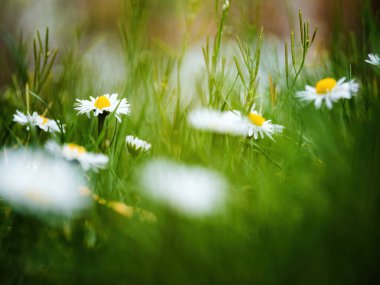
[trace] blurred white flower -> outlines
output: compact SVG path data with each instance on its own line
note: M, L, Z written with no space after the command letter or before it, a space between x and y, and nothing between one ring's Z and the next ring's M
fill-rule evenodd
M273 135L277 133L281 133L284 127L280 125L271 123L271 120L267 120L253 108L255 107L254 105L248 116L243 116L240 112L235 110L228 112L232 115L236 116L241 122L241 124L245 126L245 135L249 137L254 137L254 139L258 139L260 134L263 139L265 134L267 136L273 140L272 134Z
M0 184L0 196L3 198L17 209L22 210L36 214L43 214L48 213L63 216L68 216L86 207L89 203L89 198L81 193L81 189L86 186L84 176L80 169L62 159L55 158L41 151L25 150L8 151L4 150L0 156L0 171L1 175Z
M74 105L75 109L79 111L78 114L82 114L86 113L87 116L90 117L90 112L94 110L94 117L104 113L107 114L111 113L115 111L115 116L120 123L121 120L119 115L121 114L128 115L130 112L130 105L124 97L120 100L117 100L118 94L113 94L107 94L99 96L95 98L90 96L90 100L85 100L77 99L77 101Z
M79 162L83 169L87 171L91 169L95 171L100 168L105 168L109 160L108 156L91 152L87 152L87 150L82 146L72 143L68 143L61 146L54 141L50 141L46 144L45 148L52 153L61 156L66 159L70 161L75 161Z
M374 65L378 67L380 67L380 57L376 54L371 54L373 53L369 54L368 55L368 59L364 61L370 64Z
M349 99L358 92L359 88L359 84L352 80L348 82L345 82L346 78L342 78L338 81L332 78L326 78L321 80L317 83L315 87L307 86L305 91L299 91L295 95L303 101L314 101L314 105L318 110L321 106L323 101L324 101L328 109L332 109L332 104L341 99Z
M227 182L220 174L202 167L190 166L162 159L148 162L142 169L141 174L141 183L146 193L159 202L163 203L185 214L196 216L197 215L205 215L213 213L222 207L225 202L227 187Z
M201 108L203 109L199 109L191 111L188 118L190 125L197 129L214 132L222 134L227 134L231 135L240 136L245 134L247 130L247 125L241 123L241 119L232 112L223 112L215 110Z
M129 136L126 136L126 142L128 149L131 153L137 153L144 152L148 151L151 147L151 146L152 145L145 141L131 135L127 135Z
M273 124L272 125L271 120L265 120L258 112L253 109L247 116L242 115L240 111L235 110L223 112L207 109L199 109L190 113L189 117L189 121L192 126L198 129L210 131L223 134L228 134L238 136L242 136L253 137L258 140L259 134L263 139L266 134L269 138L273 139L273 134L282 132L284 126Z
M224 10L228 9L230 5L230 4L229 0L226 0L223 5L222 8Z
M32 115L29 114L25 115L25 114L17 110L16 109L16 114L14 114L13 121L22 125L26 125L27 126L27 130L29 130L29 126L36 126L46 132L59 132L61 131L57 123L58 121L57 122L35 112L34 111Z

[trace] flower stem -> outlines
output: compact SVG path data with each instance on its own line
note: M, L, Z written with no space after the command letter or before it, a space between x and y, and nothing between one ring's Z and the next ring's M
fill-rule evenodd
M107 115L109 115L105 112L102 112L104 113L98 115L98 135L99 137L103 129L105 120Z

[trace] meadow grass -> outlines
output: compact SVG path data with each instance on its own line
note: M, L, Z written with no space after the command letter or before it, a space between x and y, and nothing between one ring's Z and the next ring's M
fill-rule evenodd
M91 191L108 201L118 201L141 211L131 217L126 217L98 203L73 220L54 226L15 211L6 203L0 200L0 283L5 284L211 284L357 284L376 283L379 258L378 240L380 151L380 101L378 89L380 69L364 63L369 52L379 52L379 19L369 10L369 1L362 1L362 34L340 30L339 17L330 38L322 39L312 33L313 23L305 22L300 16L300 30L289 31L290 38L284 46L286 64L277 67L276 73L263 75L271 77L269 88L259 88L261 81L259 70L266 38L265 29L253 29L233 40L236 47L231 55L225 48L224 28L229 19L229 10L216 1L215 20L218 26L216 35L210 35L203 46L206 70L190 104L184 98L186 86L179 74L188 45L186 39L179 54L163 44L153 44L144 36L147 18L143 1L124 1L119 30L127 77L109 91L91 83L92 71L83 64L80 37L65 47L50 48L47 30L36 35L33 44L18 41L9 34L4 37L11 52L15 68L12 82L1 91L1 145L8 148L41 147L52 135L37 130L29 132L12 121L16 109L26 112L36 110L64 123L66 131L54 136L59 143L72 142L85 146L88 150L108 154L109 162L107 168L87 175ZM142 193L138 173L142 164L159 156L193 165L199 165L222 173L229 180L228 201L222 212L206 217L188 217L155 202ZM200 105L219 110L238 109L247 113L253 104L262 107L263 115L284 126L284 134L259 140L202 132L190 127L187 120L189 111ZM319 110L298 100L295 93L327 76L354 78L360 83L360 91L354 99L337 102L331 111L324 107ZM131 104L131 114L118 123L112 114L106 118L104 127L99 134L96 117L78 116L73 107L76 98L85 99L108 92L117 92ZM124 137L130 133L152 143L152 150L136 157L128 152ZM308 64L307 52L313 49L312 41L325 41L329 48L329 57L322 57L317 68ZM34 50L34 63L28 59L26 49ZM247 97L244 106L240 101L241 92Z

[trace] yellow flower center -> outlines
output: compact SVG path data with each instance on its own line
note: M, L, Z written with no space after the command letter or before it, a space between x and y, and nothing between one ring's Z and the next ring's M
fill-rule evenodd
M111 104L109 100L106 96L102 95L103 96L99 96L96 100L94 104L94 108L95 107L101 110L110 106L111 106Z
M49 120L49 119L41 115L38 116L44 121L42 121L42 125L46 124Z
M261 116L257 114L255 114L251 112L248 116L249 120L254 124L258 126L262 126L266 120Z
M320 80L316 85L316 90L317 94L325 94L333 90L333 88L337 85L337 81L335 79L331 78L327 78Z
M67 143L68 148L72 151L76 151L79 155L86 153L86 149L83 147L79 145L73 143L69 143L68 145Z

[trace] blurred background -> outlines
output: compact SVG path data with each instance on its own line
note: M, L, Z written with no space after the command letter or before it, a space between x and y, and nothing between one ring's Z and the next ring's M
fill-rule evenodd
M0 21L1 30L15 39L23 38L27 46L31 46L33 36L37 30L44 31L46 27L50 28L52 45L64 50L77 42L85 53L87 62L100 72L104 82L112 81L119 78L123 78L123 66L120 60L121 55L119 35L120 18L131 9L137 7L142 10L141 16L145 21L144 37L151 44L159 44L167 46L176 51L180 51L185 41L189 50L194 47L195 52L194 56L195 62L202 63L201 44L204 44L206 36L214 34L216 28L215 17L215 1L188 0L164 1L146 0L133 0L128 7L124 7L124 1L118 0L35 0L31 1L21 0L1 0ZM329 46L329 40L333 31L333 24L340 20L341 26L338 28L342 31L353 31L360 35L361 11L360 6L366 1L356 0L352 1L334 0L269 0L265 1L255 0L234 0L232 5L226 35L234 39L236 35L249 35L263 25L266 36L282 39L288 37L290 29L298 30L298 9L302 8L305 19L312 19L312 26L319 26L318 43L320 49L324 49ZM10 57L12 52L7 49L3 36L0 40L0 66L2 67L0 75L0 87L11 80L11 75L15 68ZM372 0L371 4L375 14L379 11L380 1ZM27 54L31 56L32 50L28 49Z

